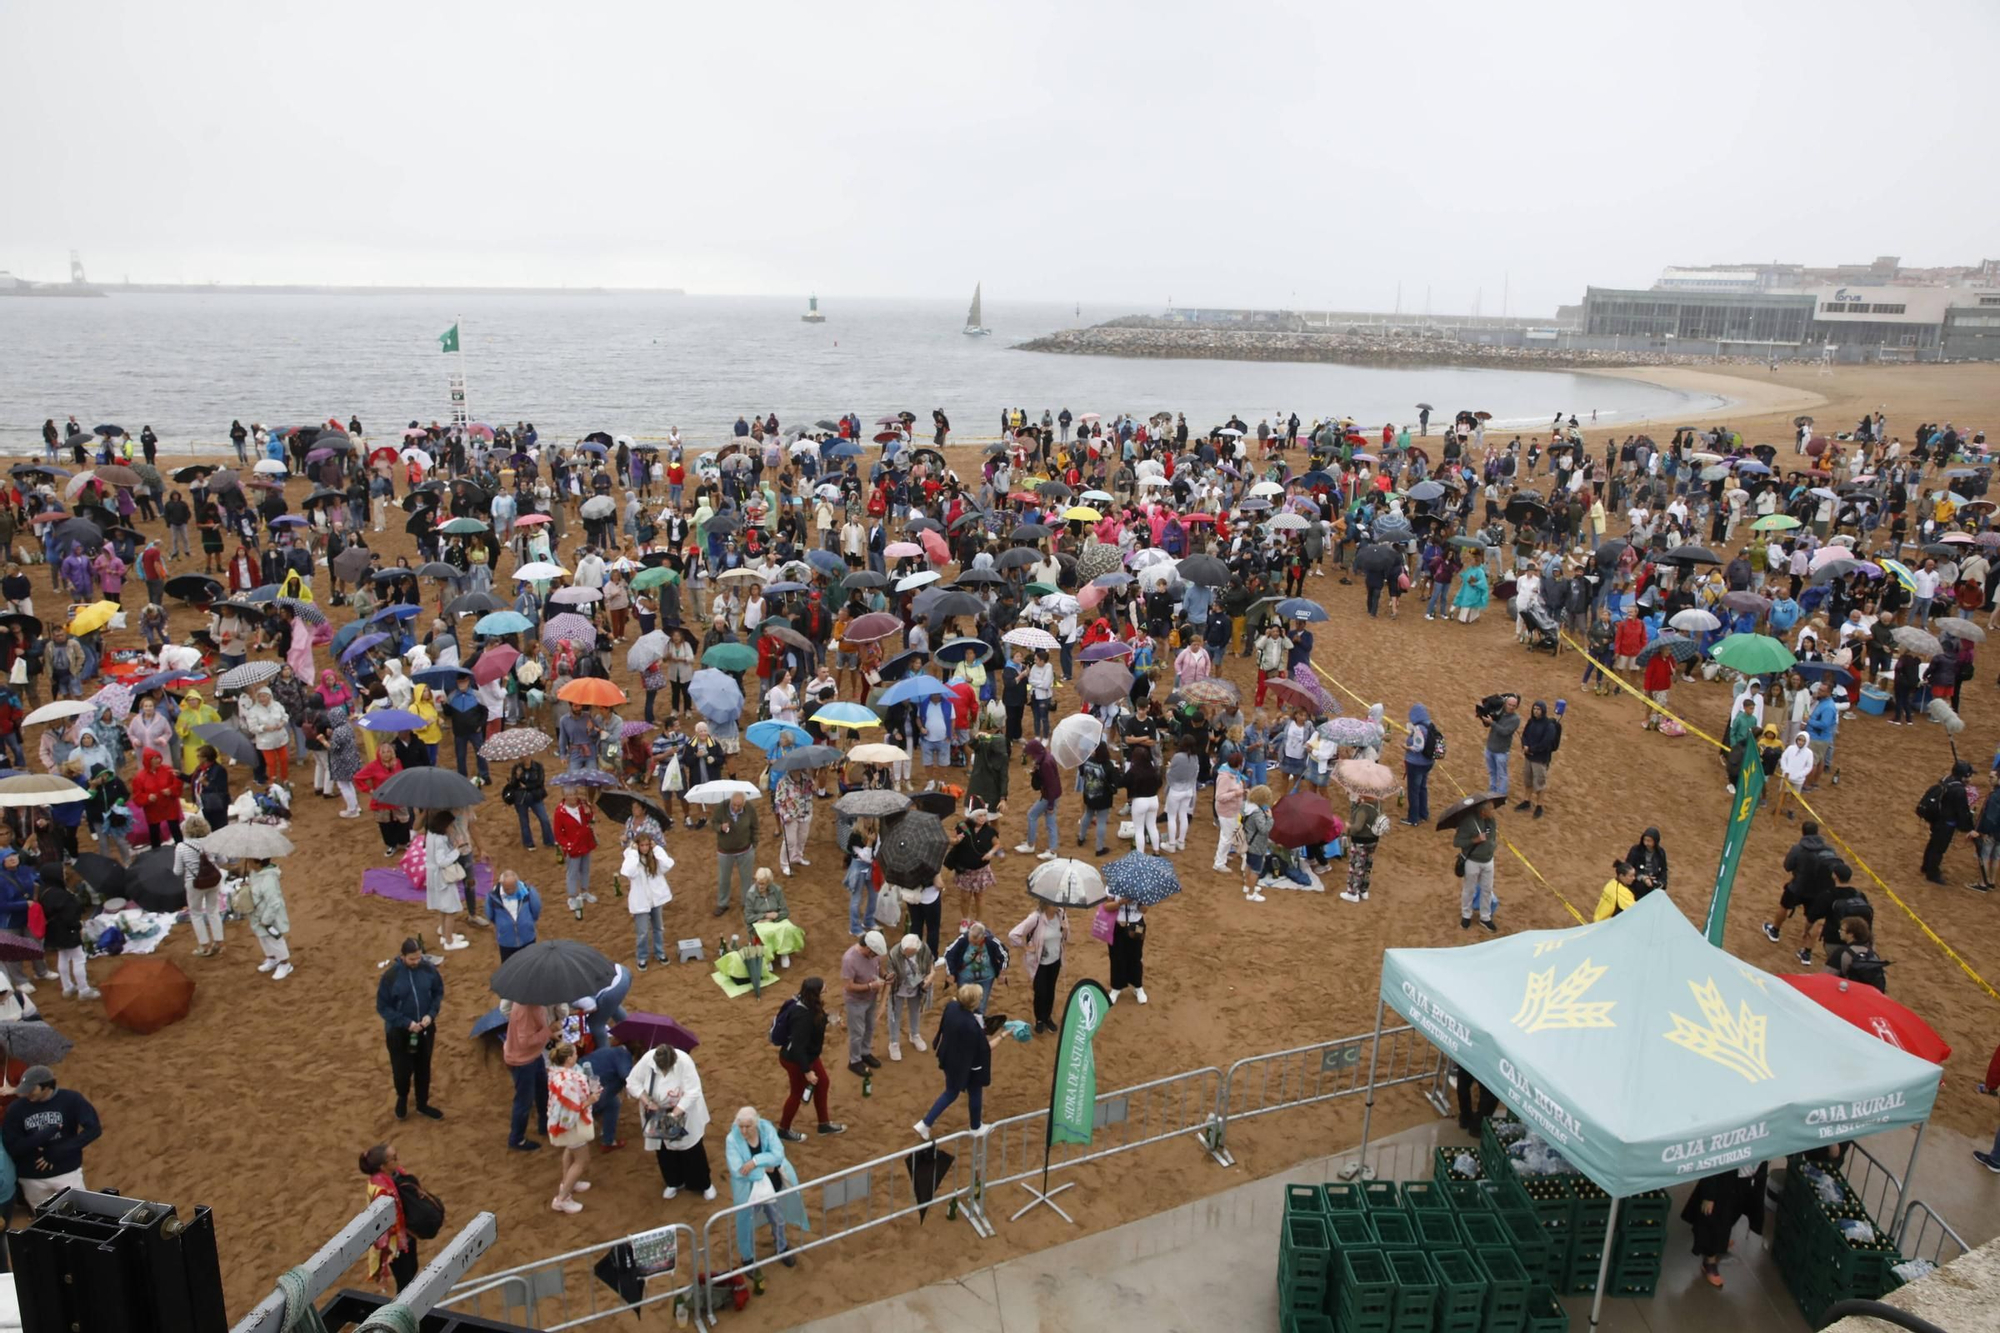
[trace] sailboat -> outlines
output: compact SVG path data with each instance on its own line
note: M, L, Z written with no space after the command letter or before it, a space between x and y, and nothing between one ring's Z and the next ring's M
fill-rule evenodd
M802 322L813 324L824 323L826 317L818 310L816 293L809 297L809 310L801 315Z
M961 332L968 336L987 336L992 331L981 324L981 285L976 283L965 325Z

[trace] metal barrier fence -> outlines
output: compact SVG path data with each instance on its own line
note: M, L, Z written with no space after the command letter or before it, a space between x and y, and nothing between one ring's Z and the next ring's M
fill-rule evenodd
M1223 1076L1209 1149L1215 1160L1226 1167L1235 1164L1226 1142L1229 1121L1251 1118L1295 1106L1307 1105L1366 1093L1369 1086L1369 1049L1374 1033L1362 1034L1237 1060ZM1407 1025L1383 1030L1375 1083L1376 1088L1427 1081L1440 1088L1445 1066L1441 1055ZM1442 1114L1441 1098L1432 1099Z
M761 1211L775 1207L781 1216L802 1215L806 1226L785 1226L786 1254L802 1254L925 1210L936 1209L948 1216L962 1215L982 1239L993 1233L977 1203L973 1165L980 1139L969 1131L961 1131L784 1189L767 1202L732 1205L708 1216L701 1233L706 1318L712 1323L716 1312L713 1297L721 1285L752 1273L776 1254L760 1261L755 1253L760 1231L770 1231L769 1214ZM749 1216L751 1254L740 1254L738 1222ZM928 1198L918 1198L918 1182L927 1177L932 1187ZM735 1253L738 1263L724 1268L725 1257ZM949 1164L937 1166L947 1156Z
M702 1253L691 1225L675 1223L459 1283L436 1309L457 1308L463 1313L486 1318L488 1303L498 1307L493 1317L553 1333L667 1301L695 1310L702 1267ZM618 1247L636 1242L651 1262L667 1265L658 1272L643 1279L641 1299L629 1304L618 1301L613 1289L595 1275L595 1265ZM558 1302L557 1322L542 1323L544 1303ZM656 1291L650 1288L669 1277L677 1281L673 1287Z
M1904 1215L1897 1236L1897 1248L1906 1260L1922 1258L1941 1266L1967 1252L1971 1247L1957 1231L1927 1204L1920 1200L1912 1200ZM1955 1253L1945 1257L1943 1250L1947 1244L1956 1246ZM1921 1211L1921 1222L1912 1241L1912 1224L1918 1221ZM1932 1246L1928 1255L1923 1249L1927 1243Z
M1859 1143L1851 1143L1849 1158L1843 1167L1848 1183L1860 1200L1869 1217L1879 1219L1891 1233L1896 1229L1903 1191L1903 1180Z

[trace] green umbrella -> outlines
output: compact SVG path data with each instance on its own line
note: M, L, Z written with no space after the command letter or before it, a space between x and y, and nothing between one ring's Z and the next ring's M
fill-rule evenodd
M1059 589L1053 585L1042 582L1034 582L1026 585L1026 593L1031 596L1044 596L1057 593Z
M658 566L645 569L632 578L629 587L635 591L645 591L675 581L677 577L673 570L664 566Z
M1759 675L1789 670L1797 661L1793 653L1776 639L1765 635L1735 633L1728 636L1711 651L1711 656L1719 663L1747 675Z
M1754 531L1780 531L1793 529L1801 526L1799 519L1786 514L1771 514L1758 519L1751 526Z
M488 526L485 522L467 517L455 518L440 526L439 532L449 535L469 535L489 531Z
M756 650L748 645L737 643L722 643L710 648L702 656L703 665L727 672L734 672L748 670L756 665L758 658Z

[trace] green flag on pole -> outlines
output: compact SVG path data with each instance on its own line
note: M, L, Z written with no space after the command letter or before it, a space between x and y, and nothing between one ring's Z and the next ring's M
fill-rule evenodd
M459 328L456 323L438 338L441 345L441 351L445 353L453 353L459 351Z
M1098 982L1083 979L1072 988L1065 1010L1053 1077L1049 1119L1049 1143L1090 1144L1094 1127L1096 1085L1093 1039L1110 1006L1109 996Z
M1723 935L1733 883L1765 780L1756 740L1752 738L1744 744L1744 758L1736 774L1735 803L1732 807L1704 932L1709 944L1723 948Z

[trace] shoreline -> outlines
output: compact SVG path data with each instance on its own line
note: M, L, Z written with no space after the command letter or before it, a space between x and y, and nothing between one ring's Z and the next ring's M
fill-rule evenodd
M1725 370L1677 366L1635 366L1610 368L1576 367L1573 372L1603 378L1635 381L1689 396L1708 394L1719 400L1712 408L1644 419L1644 425L1713 424L1714 413L1745 414L1757 419L1778 414L1812 414L1830 401L1821 393L1773 381L1761 381Z

